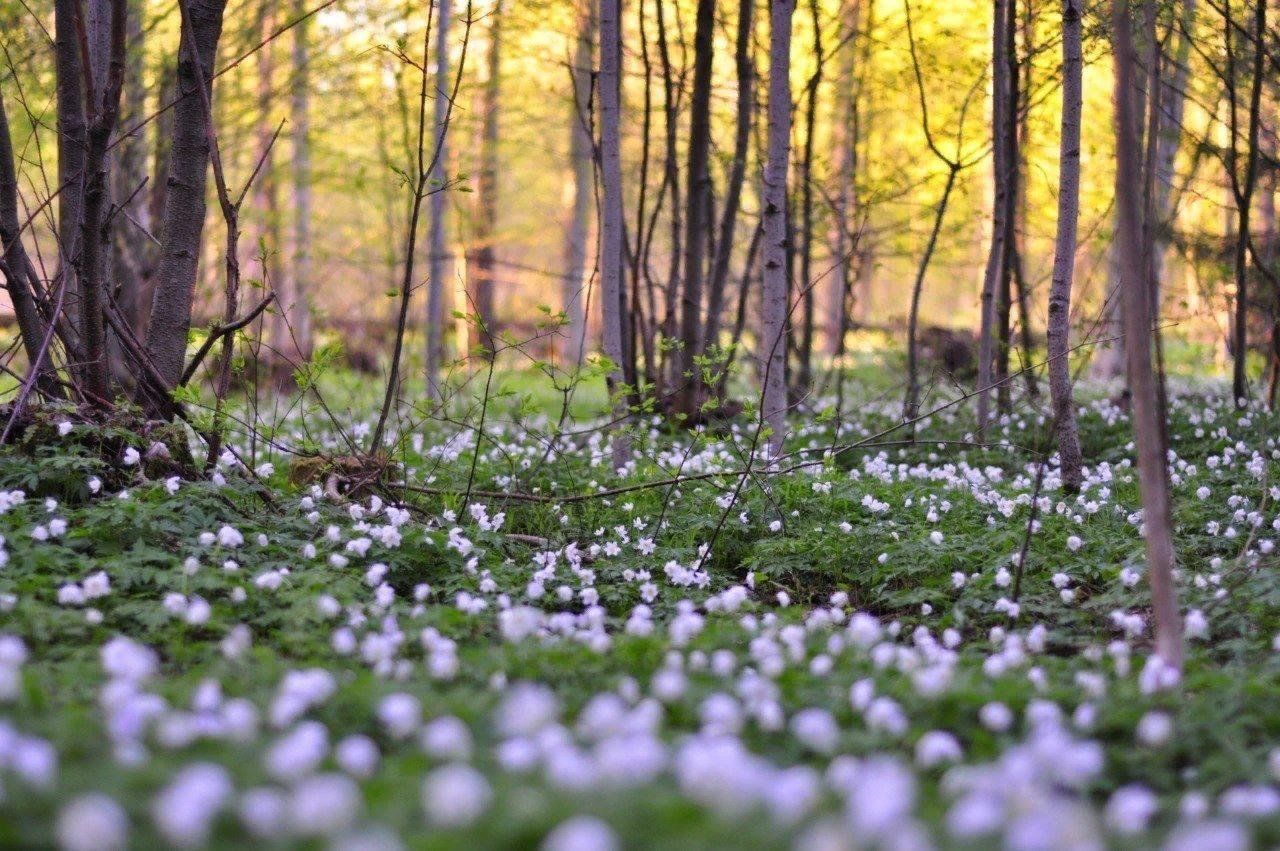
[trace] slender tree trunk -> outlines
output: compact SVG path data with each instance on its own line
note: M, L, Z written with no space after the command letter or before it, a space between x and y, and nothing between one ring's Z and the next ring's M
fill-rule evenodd
M1165 261L1171 242L1173 219L1177 211L1170 208L1173 198L1176 156L1181 147L1184 132L1183 121L1190 71L1191 44L1187 35L1195 25L1197 0L1180 0L1180 22L1176 24L1169 38L1174 44L1171 55L1162 54L1161 64L1170 70L1160 75L1159 98L1159 131L1157 136L1156 169L1153 205L1157 216L1155 253L1153 257L1157 304L1160 301Z
M1182 657L1181 626L1173 575L1176 557L1172 534L1171 501L1164 432L1165 411L1161 407L1162 392L1152 363L1153 321L1149 284L1150 232L1143 229L1138 203L1141 196L1140 149L1136 129L1140 114L1134 104L1135 59L1128 0L1113 0L1116 86L1116 196L1120 261L1124 303L1125 344L1129 386L1132 394L1132 424L1138 455L1138 476L1143 508L1148 581L1151 589L1156 652L1167 665L1180 668Z
M210 148L208 119L198 85L203 79L206 96L211 98L213 66L227 0L183 0L183 12L190 17L191 27L183 27L177 62L178 101L174 107L173 132L163 224L164 233L146 347L158 373L170 391L178 386L183 372L206 208L206 193ZM153 414L168 416L172 410L170 400L149 400Z
M300 361L310 360L313 349L313 327L309 294L312 282L311 243L312 197L312 177L310 143L310 84L309 7L306 0L294 0L293 17L300 22L293 27L292 70L293 78L290 95L294 217L293 224L293 267L289 274L289 302L282 307L293 355Z
M12 303L23 345L29 364L35 365L40 356L49 327L37 308L33 281L28 274L31 264L20 236L21 219L19 213L18 184L10 130L2 94L0 92L0 259L4 260L0 273L4 276L6 290ZM45 392L53 392L55 387L55 374L46 356L37 372L41 376L39 388Z
M1070 310L1076 250L1079 207L1081 117L1082 105L1082 0L1063 0L1063 97L1061 121L1058 206L1053 273L1048 309L1047 329L1050 391L1059 452L1063 488L1069 493L1078 493L1082 483L1082 459L1073 398L1069 359Z
M480 324L479 333L484 359L491 359L495 354L498 329L494 305L496 250L495 246L498 208L498 143L501 84L501 29L503 14L503 0L498 0L491 14L486 78L482 91L482 124L480 141L478 187L474 236L475 246L467 266L471 284L469 312L473 312Z
M1270 164L1260 177L1259 218L1260 240L1260 259L1266 270L1265 276L1271 285L1270 302L1270 350L1268 354L1269 374L1265 398L1270 409L1276 410L1277 395L1280 390L1280 283L1277 279L1280 268L1277 263L1278 240L1275 196L1277 189L1277 155L1280 148L1278 144L1277 108L1274 101L1267 110L1267 114L1261 130L1262 157Z
M1236 105L1234 96L1229 107L1232 111L1231 125L1232 133L1230 157L1231 179L1237 214L1236 235L1234 250L1234 269L1236 288L1233 332L1233 397L1242 407L1249 398L1247 371L1249 299L1247 250L1250 239L1250 215L1257 176L1259 134L1265 51L1267 0L1254 0L1254 24L1251 41L1253 56L1250 97L1248 108L1244 173L1240 176L1237 171ZM1231 38L1232 21L1228 20L1226 25L1227 39ZM1232 66L1226 72L1234 77L1235 70ZM1225 8L1229 17L1230 5ZM1228 62L1232 53L1228 49Z
M663 317L660 328L663 338L674 339L677 333L675 309L679 294L680 263L682 256L683 224L678 157L678 140L679 95L671 58L664 10L667 4L661 0L655 0L655 18L658 30L658 45L663 74L665 150L664 155L664 187L670 197L670 254L664 294ZM657 373L662 384L656 389L660 398L681 385L679 378L680 358L671 356L667 347L662 348L663 363Z
M623 357L622 275L623 271L623 209L620 146L621 22L621 0L601 0L599 21L601 50L600 90L602 214L600 233L600 256L602 304L602 332L604 352L612 363L607 378L608 392L614 403L615 427L624 426L627 410L621 368ZM612 441L613 463L616 470L625 467L630 457L630 445L624 431L616 431Z
M112 247L111 269L114 274L115 300L122 317L138 337L145 334L146 317L150 304L149 277L157 255L146 185L148 178L146 127L140 126L147 115L145 72L145 32L142 17L145 7L143 0L129 0L126 36L127 61L120 124L125 134L117 142L112 155L112 201L119 209ZM116 382L127 387L133 385L135 368L127 356L125 345L114 331L108 328L108 345L112 376Z
M713 269L709 283L706 324L703 339L703 351L719 342L725 288L727 283L734 246L737 221L740 209L755 108L755 68L752 59L752 36L754 29L754 0L740 0L735 55L737 79L737 105L733 157L722 211Z
M1007 220L1010 170L1007 125L1012 118L1009 114L1011 84L1007 59L1009 5L1013 0L993 0L993 92L992 96L994 193L992 238L983 281L979 343L977 403L977 432L979 441L984 440L990 415L990 391L996 364L997 324L1000 315L998 299L1004 278L1007 255L1005 245L1009 232Z
M78 337L80 330L81 295L76 270L82 227L88 141L82 58L78 41L76 20L81 8L79 0L55 0L55 35L58 190L58 271L56 279L66 281L65 314ZM83 365L74 363L72 375L83 376Z
M273 387L286 387L292 372L290 363L293 359L284 309L292 300L291 283L281 268L281 255L279 187L276 179L273 117L274 45L268 42L255 55L257 70L257 110L255 132L255 163L260 167L252 187L253 230L240 269L251 268L260 262L263 283L276 291L277 300L271 316L262 318L267 351L262 360L268 369ZM274 0L260 0L256 33L262 40L270 37L275 24Z
M836 150L835 184L832 188L832 222L830 230L830 250L835 270L826 294L824 317L826 352L833 360L843 354L845 333L848 327L849 299L856 267L852 254L858 247L850 239L850 227L857 204L856 174L858 137L857 122L859 87L856 77L860 70L855 62L855 49L858 39L852 38L838 49L841 57L838 73L842 94L833 128L833 146ZM848 27L856 34L859 26L862 0L852 0L847 7Z
M796 386L797 396L807 394L812 387L814 330L816 309L816 300L812 270L814 239L814 194L815 180L813 172L815 140L818 119L819 93L826 59L823 51L821 17L818 0L810 0L815 70L807 84L804 123L804 137L800 170L802 183L800 187L800 240L798 284L801 288L801 330L798 351L798 365Z
M788 310L788 271L787 178L790 162L791 113L790 72L791 30L796 0L770 0L771 19L769 84L767 114L767 155L763 184L763 272L760 356L763 373L761 418L770 430L769 445L774 458L780 454L785 434L787 400L784 363L787 349L786 330Z
M110 185L110 164L107 147L117 122L125 69L125 50L126 6L124 0L92 0L88 9L88 20L81 19L76 25L87 27L91 89L88 96L84 192L79 251L74 261L81 290L80 335L83 347L84 387L91 403L101 405L110 403L112 395L110 366L107 350L105 313L112 297L109 291L112 223L108 216Z
M561 301L566 323L561 343L560 361L567 366L576 367L582 364L586 346L585 306L587 286L585 277L589 235L594 203L593 166L594 152L591 138L593 35L596 24L589 0L580 11L571 71L573 87L573 100L570 118L570 161L573 183L573 197L565 248L565 261Z
M676 410L691 419L697 416L703 394L698 357L701 352L703 282L707 253L710 213L711 180L709 171L711 78L713 62L715 0L697 0L694 43L694 68L691 99L687 168L687 182L683 280L680 292L680 317L679 392Z
M436 90L434 102L436 165L431 179L437 183L429 203L430 222L428 240L428 285L426 320L426 379L429 398L435 403L443 398L440 371L444 356L445 317L444 310L448 256L446 243L447 195L442 183L447 177L449 160L446 145L446 122L449 112L450 71L449 56L449 35L453 0L438 0L436 27Z

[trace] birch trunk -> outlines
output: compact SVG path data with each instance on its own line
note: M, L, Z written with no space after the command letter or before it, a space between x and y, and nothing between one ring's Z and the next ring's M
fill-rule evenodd
M496 253L497 192L498 144L500 97L502 0L498 0L491 14L486 78L481 93L481 134L479 144L479 166L474 248L467 268L471 283L470 297L473 303L467 306L469 312L474 312L479 325L478 330L483 359L491 359L496 351L497 322L494 310L494 296Z
M718 344L722 322L721 314L724 308L724 294L734 247L736 226L740 209L755 108L755 69L751 56L754 25L754 0L740 0L735 55L737 78L737 107L733 158L720 221L715 257L708 285L707 315L703 341L703 350Z
M591 134L593 31L596 25L588 0L580 12L572 63L573 102L570 120L570 160L573 183L573 196L565 248L565 259L561 303L565 318L565 332L561 342L561 363L573 368L580 366L585 355L586 336L585 307L587 284L585 277L588 244L593 202L593 156Z
M1006 127L1009 120L1011 83L1007 58L1009 7L1010 0L993 0L993 87L992 94L994 194L991 244L983 279L977 384L977 433L979 442L984 440L990 413L990 394L995 364L996 328L999 310L998 297L1005 276L1006 242L1008 232L1006 219L1009 169Z
M1061 120L1058 207L1054 261L1047 322L1048 372L1063 487L1069 493L1079 492L1082 482L1082 458L1074 405L1068 353L1069 349L1070 312L1076 249L1079 206L1081 116L1082 104L1082 0L1063 0L1063 98Z
M622 376L623 342L622 278L623 270L623 214L620 145L621 24L621 0L601 0L599 20L601 48L600 88L602 215L600 231L600 256L602 305L601 310L604 353L611 363L607 378L607 388L614 405L615 429L626 426L627 405ZM612 458L615 469L625 468L630 456L630 445L624 431L618 430L613 435Z
M292 64L293 79L291 89L290 109L292 117L291 143L292 149L294 219L293 224L293 268L287 273L289 302L280 308L287 323L293 355L301 362L310 359L313 349L313 335L309 294L312 282L311 228L312 212L312 177L310 147L310 86L309 7L306 0L294 0L293 17L300 22L293 29Z
M1139 210L1141 179L1140 153L1136 130L1141 112L1135 109L1134 82L1136 61L1127 0L1113 0L1113 28L1115 43L1117 164L1116 169L1116 198L1118 229L1118 256L1121 274L1127 372L1132 398L1132 427L1138 455L1138 475L1143 508L1148 581L1151 589L1156 652L1167 665L1180 668L1182 657L1181 625L1173 576L1175 562L1162 397L1152 358L1152 304L1149 288L1149 231L1144 231Z
M769 447L774 458L780 454L785 435L787 399L785 377L788 270L787 183L790 155L791 117L790 63L792 17L796 0L770 0L771 19L769 84L767 114L767 157L763 179L763 258L760 358L763 372L761 418L770 431Z
M703 282L707 251L710 211L711 182L709 168L710 142L710 107L713 61L715 0L697 0L694 43L694 65L690 109L690 124L687 157L687 183L683 279L680 294L680 343L676 381L679 388L675 409L688 418L695 418L702 401L700 368L697 363L701 349Z
M449 112L449 94L451 86L448 39L452 15L452 0L439 0L436 27L436 91L434 105L436 163L432 178L434 185L429 207L430 221L428 239L428 283L426 325L426 380L430 401L437 402L443 398L440 372L444 357L445 316L444 309L448 260L446 242L447 193L444 188L448 170L447 127Z

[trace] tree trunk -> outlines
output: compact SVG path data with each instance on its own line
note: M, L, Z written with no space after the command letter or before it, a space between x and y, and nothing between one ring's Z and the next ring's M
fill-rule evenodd
M998 298L1005 273L1006 243L1009 233L1007 219L1010 170L1007 125L1011 119L1009 65L1007 61L1008 41L1009 5L1013 0L993 0L993 90L992 97L994 198L993 202L992 237L983 282L977 384L977 433L979 441L984 440L990 412L990 394L996 362L997 322L999 315Z
M495 354L498 328L494 307L496 252L498 142L500 98L502 0L498 0L491 14L486 78L481 94L482 127L479 148L479 167L476 218L474 233L475 246L468 264L468 274L471 279L470 297L473 303L468 305L467 312L473 312L480 326L478 330L484 359L491 359Z
M565 315L565 328L561 343L560 359L564 365L575 368L581 365L585 354L586 338L585 307L587 284L585 277L588 243L594 197L593 174L593 148L591 139L593 34L596 25L589 0L580 11L571 71L573 100L570 122L570 161L573 183L573 198L565 249L565 265L562 283L562 309Z
M84 78L78 41L76 19L80 12L79 0L55 0L55 41L58 187L58 270L55 280L65 281L67 294L64 305L65 314L78 339L82 298L75 265L79 252L86 173L87 137L87 122L84 106L86 94L83 90ZM83 366L77 363L72 368L73 377L83 376Z
M703 400L701 375L698 360L701 350L703 279L707 253L711 188L709 165L710 141L710 105L713 61L715 0L697 0L694 43L694 60L686 179L687 183L683 280L680 292L680 349L677 385L680 389L675 409L688 418L695 418Z
M830 229L830 250L835 270L827 290L824 308L825 343L826 353L834 360L844 353L844 337L849 324L849 299L857 266L853 255L862 241L851 237L851 224L857 205L856 173L858 162L858 101L860 89L856 76L860 71L855 61L855 49L858 39L852 38L840 47L839 81L843 93L833 127L833 146L836 150L835 184L832 188L832 223ZM848 7L848 26L853 33L858 32L863 0L853 0Z
M600 256L602 307L602 332L604 352L611 364L607 377L607 388L614 405L615 428L624 426L627 410L621 367L623 360L623 317L622 284L623 262L623 213L620 145L621 25L621 0L601 0L599 20L601 51L600 89L602 214L600 233ZM623 431L616 431L612 443L614 469L625 468L630 456L629 441Z
M5 288L13 304L15 315L28 363L34 366L40 360L40 388L49 393L56 387L54 372L47 357L41 358L48 326L37 308L33 283L28 273L32 267L20 235L21 222L17 189L18 185L10 131L2 93L0 93L0 257L3 261L2 273L5 280Z
M1239 176L1237 169L1236 107L1233 81L1231 104L1231 145L1229 161L1233 193L1235 197L1237 217L1233 264L1236 286L1233 334L1233 397L1242 408L1247 403L1249 392L1247 376L1249 299L1247 251L1250 239L1250 216L1257 175L1259 133L1265 52L1267 0L1254 0L1254 24L1251 40L1253 62L1247 124L1244 174ZM1227 21L1226 30L1229 39L1233 22ZM1234 65L1226 70L1234 82ZM1233 54L1229 48L1228 62Z
M274 63L274 44L266 43L255 54L257 77L254 163L259 169L252 186L253 229L240 265L242 269L260 266L262 283L276 292L277 300L270 316L262 319L262 327L267 331L262 340L268 346L262 361L269 369L272 386L285 388L292 371L293 356L282 306L291 300L289 280L281 269L281 256L279 187L276 179L274 141L275 127L272 122ZM275 9L273 0L260 0L254 34L263 39L268 39L274 29Z
M86 27L91 88L86 101L88 121L86 138L84 195L80 226L79 251L73 259L80 285L80 336L83 348L83 388L91 404L106 405L112 401L111 374L107 350L105 313L112 297L109 291L112 221L109 217L110 169L107 147L117 122L125 69L125 33L127 14L125 0L93 0L88 7L87 21L82 18L76 25Z
M674 339L677 333L675 309L679 294L678 284L682 254L683 224L678 156L678 123L680 95L671 58L664 10L667 3L655 0L655 19L658 30L658 45L663 74L665 147L664 156L664 179L663 186L670 197L670 248L664 295L663 318L658 332L665 338ZM659 398L664 398L682 383L679 378L681 358L669 354L669 347L663 346L660 350L662 362L657 372L660 384L656 389Z
M1197 0L1181 0L1180 23L1176 24L1168 38L1175 43L1171 55L1162 53L1161 65L1169 68L1169 73L1162 73L1159 89L1159 131L1157 135L1156 168L1153 205L1157 216L1155 252L1153 258L1157 304L1163 284L1163 272L1165 260L1171 241L1172 220L1176 211L1170 208L1173 198L1175 160L1183 138L1183 121L1190 68L1191 43L1186 34L1194 30Z
M148 174L146 129L147 103L145 73L145 34L142 17L145 5L143 0L129 0L126 34L127 60L120 125L125 134L119 138L112 156L112 200L119 209L112 247L111 268L114 274L116 303L123 318L139 339L144 335L150 302L149 282L157 254L147 188ZM116 333L108 328L108 344L112 375L117 382L127 387L134 383L135 367L127 356L125 346Z
M761 418L770 431L769 445L773 458L780 454L785 434L787 401L784 365L787 350L786 329L788 310L788 268L787 179L790 157L791 115L790 70L791 31L795 0L770 0L771 19L769 84L767 114L767 155L763 183L763 272L760 359L763 372Z
M1077 238L1079 204L1082 91L1082 0L1063 0L1063 97L1061 121L1058 205L1054 263L1047 322L1048 366L1051 399L1059 452L1063 488L1069 493L1078 493L1082 483L1082 459L1073 398L1069 358L1070 311Z
M301 362L309 360L313 350L313 335L309 294L312 281L311 249L312 177L310 148L309 71L310 54L309 39L310 20L306 0L294 0L293 15L298 22L293 29L291 98L290 96L294 218L293 223L293 268L286 273L288 284L288 302L277 306L289 337L281 343L287 343L294 358Z
M740 209L755 108L755 69L751 54L754 25L754 0L740 0L735 55L737 78L737 105L733 157L720 221L716 252L708 289L707 315L703 343L704 350L719 343L724 296L734 247L736 226Z
M449 113L449 92L451 88L448 41L453 0L439 0L436 24L436 90L434 105L436 164L432 178L436 183L429 205L430 217L428 244L428 285L426 323L426 379L429 398L435 403L443 398L440 371L444 356L445 317L444 308L448 257L446 243L447 195L443 183L447 178L448 153L446 147L446 124Z
M816 306L812 268L814 241L814 197L815 179L813 173L815 139L818 116L819 93L825 62L820 9L817 0L810 0L815 70L807 84L803 148L800 168L801 182L800 240L800 266L797 282L801 290L801 331L798 349L796 391L798 397L806 395L812 387L814 329Z
M179 385L183 371L206 207L207 174L210 154L209 118L198 87L203 79L206 97L211 98L213 66L227 0L184 0L183 9L191 24L183 27L177 63L178 101L174 107L173 131L163 225L164 235L146 347L160 377L171 391ZM148 400L153 413L166 416L172 412L170 400Z
M1150 232L1143 229L1138 205L1141 194L1140 148L1136 130L1140 112L1135 109L1134 82L1136 61L1127 0L1113 0L1113 28L1115 43L1116 100L1116 194L1119 259L1124 302L1123 310L1128 381L1132 396L1132 426L1138 454L1138 475L1143 508L1148 581L1151 589L1156 653L1167 665L1180 668L1182 657L1181 626L1173 575L1175 562L1164 422L1166 414L1161 405L1162 393L1152 361L1153 321L1149 284Z

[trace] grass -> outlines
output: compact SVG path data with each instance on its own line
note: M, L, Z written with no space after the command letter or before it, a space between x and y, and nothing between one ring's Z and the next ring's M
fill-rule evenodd
M788 474L749 477L732 507L733 475L577 501L465 500L470 489L562 496L691 474L744 469L750 431L674 433L647 422L637 429L635 464L620 477L608 468L606 443L586 435L547 448L536 413L554 410L555 394L528 372L504 372L479 449L472 430L422 421L401 436L393 454L414 482L446 492L435 496L386 489L378 502L325 500L313 483L290 481L290 458L242 435L235 445L268 485L270 503L246 472L224 463L218 479L171 480L96 452L78 424L64 440L34 441L0 456L0 489L26 494L0 518L8 561L0 572L0 634L20 637L29 655L0 714L10 729L57 752L57 776L44 786L0 734L0 844L12 848L50 845L67 804L92 791L106 791L126 814L131 845L348 842L392 833L412 848L532 847L575 814L600 818L623 847L810 847L829 831L870 843L919 834L944 847L1016 846L1017 831L1033 816L1115 847L1156 846L1188 823L1180 813L1204 796L1211 814L1239 823L1259 846L1280 842L1280 803L1268 810L1280 721L1273 708L1280 693L1280 573L1269 541L1280 537L1280 419L1259 409L1242 416L1202 389L1175 392L1171 426L1182 609L1204 612L1208 636L1190 639L1184 678L1174 689L1143 690L1150 627L1126 636L1113 613L1147 616L1128 421L1097 395L1080 418L1091 483L1080 501L1059 492L1051 465L1027 554L1017 619L998 609L1026 533L1045 420L1030 407L1004 421L989 446L968 445L973 425L962 406L931 416L914 445L871 445L810 455L821 463ZM267 755L305 720L322 723L328 744L301 775L343 773L334 746L351 735L368 736L382 758L326 811L354 810L320 838L301 815L257 836L239 813L249 789L272 789L301 814L314 790L271 769ZM789 449L849 445L890 426L898 404L884 394L884 354L865 351L850 385L853 419L794 421ZM424 778L459 760L476 767L490 788L480 813L451 825L420 798ZM118 635L154 650L158 669L129 688L164 701L112 707L102 647ZM288 672L326 670L334 689L283 725L273 723ZM216 800L163 796L181 770L198 762L221 766L232 789ZM870 779L884 760L915 786L886 833L867 827L872 812L895 801L891 782L863 789L850 757ZM275 425L279 441L341 446L331 422L304 405ZM931 730L951 733L969 770L918 762L917 743ZM352 393L337 415L344 429L368 420L368 382L334 374L327 389ZM503 726L503 711L537 719L520 683L544 686L556 709L521 735ZM411 694L421 714L401 738L379 714L387 695ZM956 831L960 803L975 794L999 812L985 832ZM1155 795L1156 810L1125 833L1123 793L1135 783ZM59 603L59 590L104 570L111 592L79 604ZM466 734L432 750L419 742L422 725L441 717L457 718ZM1102 762L1075 783L1054 775L1066 761L1090 754L1095 742ZM819 709L835 723L831 740L796 729L802 710ZM1137 731L1152 712L1170 721L1172 733L1142 741ZM984 708L997 702L1011 710L1012 725L983 725ZM231 700L257 720L233 731L223 717ZM850 700L862 680L883 700L874 711ZM574 415L601 411L603 392L589 386ZM511 750L532 748L530 769L516 770ZM1256 796L1259 814L1243 816L1240 788ZM244 543L201 542L230 526ZM381 507L401 497L409 513L395 518ZM447 795L434 794L438 809L466 809ZM586 722L595 711L610 719L603 734ZM196 701L215 682L222 700ZM613 699L628 723L599 708ZM192 832L178 834L159 809ZM45 535L56 517L66 532Z

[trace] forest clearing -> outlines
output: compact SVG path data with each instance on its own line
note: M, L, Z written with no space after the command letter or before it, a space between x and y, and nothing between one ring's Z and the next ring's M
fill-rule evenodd
M924 0L454 0L401 4L351 0L0 0L0 273L7 298L0 347L0 847L89 851L131 848L537 849L1150 849L1237 851L1280 846L1280 242L1276 229L1280 31L1265 0L1013 0L952 4Z

